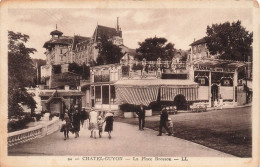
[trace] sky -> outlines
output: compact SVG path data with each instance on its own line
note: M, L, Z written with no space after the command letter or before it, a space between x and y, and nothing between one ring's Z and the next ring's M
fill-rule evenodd
M190 44L194 41L206 36L206 29L208 25L223 23L227 21L231 22L241 20L242 24L247 30L251 32L253 31L252 17L252 12L251 8L241 8L237 9L225 8L199 8L154 9L77 9L8 9L8 30L29 35L30 38L26 45L37 49L37 52L30 57L44 59L46 58L44 54L45 50L43 47L44 43L51 38L50 32L56 29L56 25L57 23L58 30L63 32L63 35L68 36L79 35L88 37L92 36L97 25L101 25L109 27L116 27L117 17L119 17L119 25L121 28L123 34L124 46L135 49L139 47L138 42L143 42L146 38L155 37L165 37L170 42L174 44L176 49L181 49L186 50L190 48Z

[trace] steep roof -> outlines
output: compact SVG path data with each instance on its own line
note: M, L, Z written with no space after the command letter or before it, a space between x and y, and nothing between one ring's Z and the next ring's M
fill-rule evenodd
M45 43L43 46L44 48L48 48L51 47L56 44L67 45L68 45L72 44L73 40L73 37L65 36L61 36L58 38L53 38L46 42Z
M205 37L204 37L201 39L197 40L190 44L190 46L193 46L201 44L206 43Z
M101 25L97 25L97 26L94 32L93 37L95 39L99 39L103 36L106 36L108 38L112 38L114 36L119 36L121 37L119 32L121 31L118 31L114 28L102 26Z
M72 50L75 50L76 49L76 45L84 41L88 41L91 39L89 37L85 37L76 35L75 37L74 35L73 42Z

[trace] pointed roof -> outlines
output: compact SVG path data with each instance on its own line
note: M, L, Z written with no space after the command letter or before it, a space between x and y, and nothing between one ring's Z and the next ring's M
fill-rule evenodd
M117 31L116 28L107 27L99 25L98 24L94 32L93 37L94 39L98 39L102 37L102 36L106 36L108 38L112 38L114 36L118 36L122 37L120 35L120 31Z
M61 36L63 33L64 32L58 31L57 29L53 31L49 34L52 35L57 35Z

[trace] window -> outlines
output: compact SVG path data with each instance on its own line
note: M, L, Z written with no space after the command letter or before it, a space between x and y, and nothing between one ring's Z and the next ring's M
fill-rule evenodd
M200 84L201 85L205 85L205 78L198 78L198 80Z
M60 50L60 54L64 53L63 52L61 48Z
M231 79L223 79L222 82L222 86L233 86L232 81Z

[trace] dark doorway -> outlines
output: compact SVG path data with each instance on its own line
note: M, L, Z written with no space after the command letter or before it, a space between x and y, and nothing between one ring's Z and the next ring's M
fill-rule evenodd
M180 94L178 95L176 95L174 99L174 105L176 106L177 110L187 110L187 102L184 95Z
M215 84L214 83L211 87L211 91L212 97L211 95L212 105L213 105L215 100L218 100L218 86Z
M109 86L102 86L102 104L109 104Z

